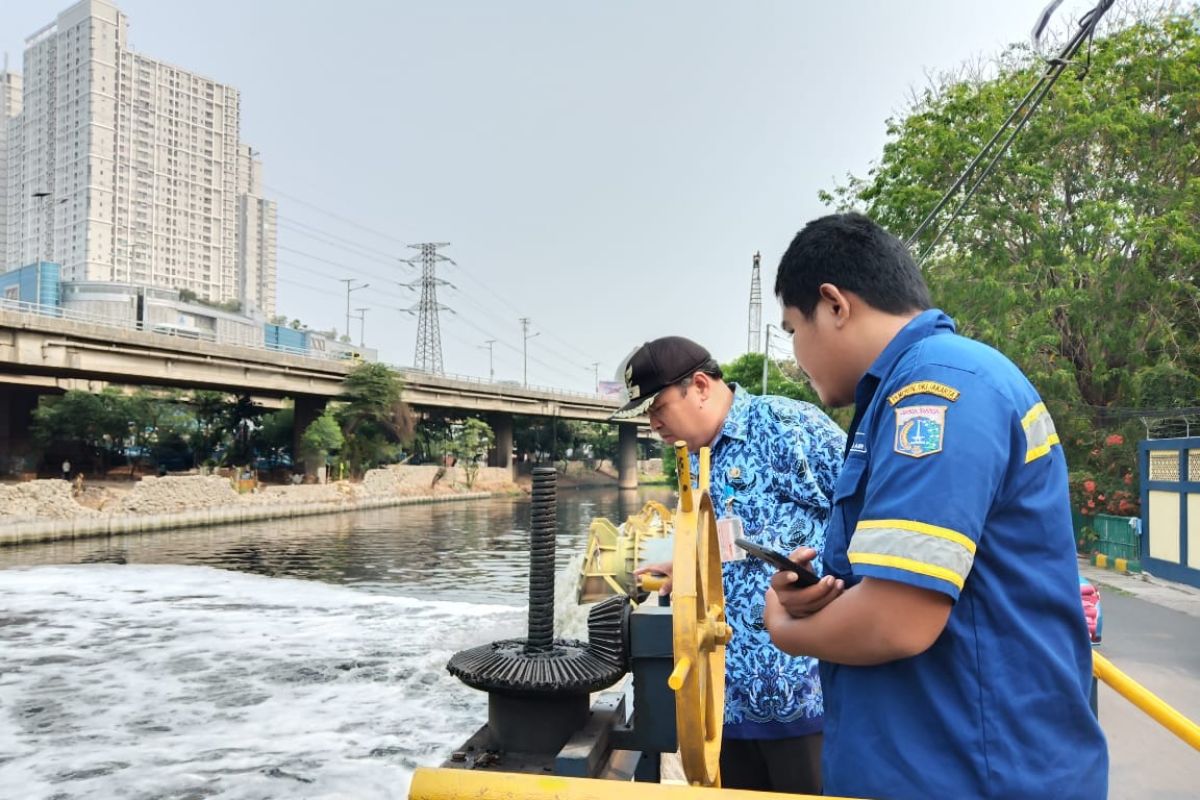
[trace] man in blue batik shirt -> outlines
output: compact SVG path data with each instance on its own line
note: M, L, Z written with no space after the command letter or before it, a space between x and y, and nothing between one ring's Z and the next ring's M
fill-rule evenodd
M645 344L629 358L624 374L631 401L614 416L626 418L648 413L652 429L667 442L685 441L694 455L703 446L711 446L711 491L723 534L739 519L744 538L784 553L801 546L822 549L845 438L841 430L814 405L783 398L756 396L723 381L720 367L703 347L683 337L665 337ZM772 645L763 624L763 598L775 568L753 557L723 563L727 618L735 633L726 650L726 697L720 770L724 787L813 794L821 791L820 763L823 721L822 693L815 659L787 656ZM655 564L638 571L670 572L671 564ZM692 457L693 475L697 470L697 456Z

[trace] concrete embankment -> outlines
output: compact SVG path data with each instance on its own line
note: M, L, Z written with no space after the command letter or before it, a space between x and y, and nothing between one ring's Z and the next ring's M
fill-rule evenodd
M252 493L239 494L225 477L192 475L142 479L126 490L103 490L104 498L97 499L91 489L78 498L69 483L59 480L45 480L0 486L0 545L225 524L363 510L406 504L436 503L485 498L495 494L519 491L506 470L481 468L472 487L468 489L462 469L450 468L439 475L435 466L392 466L367 472L360 484L344 481L321 485L269 486Z

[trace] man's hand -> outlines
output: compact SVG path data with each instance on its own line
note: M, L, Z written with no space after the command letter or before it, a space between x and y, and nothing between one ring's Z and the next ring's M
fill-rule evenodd
M803 618L819 611L843 593L845 587L843 581L826 575L816 585L803 587L795 583L798 575L792 572L779 571L771 579L771 591L768 595L774 594L781 609L794 618ZM813 573L811 562L817 555L817 550L802 547L793 551L788 557L797 565L796 573L803 569Z
M657 592L662 596L668 596L672 588L672 574L673 566L672 562L661 562L658 563L646 565L635 570L633 574L636 577L651 573L655 573L667 576Z

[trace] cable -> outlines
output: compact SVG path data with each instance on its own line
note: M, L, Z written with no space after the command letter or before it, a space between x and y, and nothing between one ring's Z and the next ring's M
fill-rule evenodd
M305 228L321 235L358 248L366 252L372 253L382 258L393 260L399 257L394 253L379 250L363 244L360 241L339 235L313 225L303 220L277 214L277 219L298 226Z
M1089 43L1088 62L1084 69L1090 68L1090 44L1093 40L1096 26L1116 0L1101 0L1079 22L1080 29L1068 42L1057 57L1049 60L1048 65L1036 84L1031 88L989 141L921 222L905 244L911 248L960 189L965 185L972 173L989 154L1017 117L1024 111L1024 116L989 161L983 171L965 193L961 201L940 228L917 260L918 266L924 262L1008 150L1015 138L1028 122L1085 41Z
M382 232L284 192L267 184L266 189L275 194L312 209L341 222L387 240L407 246L407 243L397 237ZM499 300L520 315L526 313L472 272L456 263L455 265L464 275L479 284L491 297ZM579 354L589 363L597 361L594 356L581 350L543 325L539 325L539 332L556 341ZM291 248L278 247L330 264L344 270L348 269L345 265ZM555 354L571 366L583 368L583 366L569 358L563 358L561 354ZM487 306L478 306L487 313L492 313ZM351 240L321 232L347 241ZM378 277L372 273L362 273Z
M361 230L402 245L407 246L407 242L392 235L374 229L333 212L329 211L309 202L288 194L271 185L263 185L266 190L280 196L307 207Z

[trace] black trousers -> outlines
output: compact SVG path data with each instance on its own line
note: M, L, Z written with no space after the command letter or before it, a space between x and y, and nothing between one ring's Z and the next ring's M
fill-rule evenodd
M822 789L821 772L822 733L805 736L773 740L757 739L751 740L723 739L720 758L721 786L727 788L819 795Z

